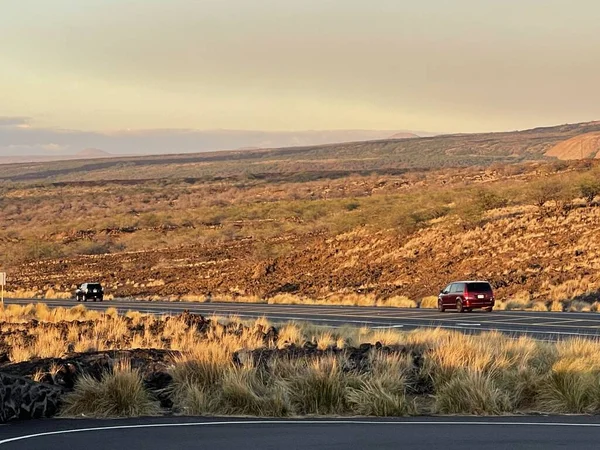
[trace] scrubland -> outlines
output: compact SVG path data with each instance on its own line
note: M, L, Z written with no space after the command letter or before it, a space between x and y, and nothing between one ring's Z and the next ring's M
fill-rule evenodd
M78 283L98 280L105 285L108 299L116 297L182 301L231 301L432 307L438 291L453 279L489 279L499 298L498 308L509 309L597 311L600 298L600 160L552 161L543 158L546 151L567 139L598 130L600 123L588 123L510 133L450 136L404 141L387 141L289 149L3 166L0 182L0 270L9 272L8 297L69 298Z
M204 318L188 314L171 317L158 317L132 312L120 316L115 309L104 312L87 311L82 305L69 309L49 309L44 305L10 306L0 313L1 353L8 351L8 361L0 366L4 371L20 361L53 357L49 372L60 372L61 359L81 351L117 350L141 348L167 349L173 353L168 365L169 385L160 394L170 397L172 413L198 415L248 415L270 417L318 415L355 416L393 416L441 414L578 413L598 413L600 409L600 341L575 338L557 342L538 341L524 337L516 339L494 332L470 335L436 329L401 332L395 330L358 328L326 328L297 323L269 324L266 320L244 321L234 318ZM66 395L62 415L109 416L128 416L164 413L153 392L146 389L140 372L126 360L115 360L101 376L80 375L73 391ZM52 374L34 372L31 378L52 380Z

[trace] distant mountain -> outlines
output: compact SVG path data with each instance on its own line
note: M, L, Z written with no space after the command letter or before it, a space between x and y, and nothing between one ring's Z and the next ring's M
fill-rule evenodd
M85 159L90 158L105 158L114 156L116 156L112 154L103 150L94 148L89 148L85 149L80 151L81 152L76 153L75 158L81 158Z
M405 139L416 138L421 137L416 134L408 132L398 132L400 133L396 133L391 136L388 137L388 139Z
M340 142L317 145L298 145L278 148L263 146L256 150L245 150L146 155L113 155L101 150L89 149L76 155L60 158L56 155L53 159L79 160L97 158L105 159L102 164L92 163L79 165L86 168L86 177L138 178L146 175L145 167L152 167L152 176L169 177L237 177L259 176L272 177L278 174L297 174L306 180L315 174L368 173L395 173L399 171L445 167L486 166L495 163L507 163L531 160L554 159L574 159L598 157L600 140L600 122L589 122L517 131L487 133L442 135L430 137L390 138L400 133L392 131L385 135L389 137L374 136L370 141ZM36 167L28 165L1 170L0 179L42 179L46 177L56 177L60 163L41 163ZM80 168L61 169L60 177L71 179L80 175ZM37 161L50 161L40 157ZM128 168L122 168L125 161ZM406 131L399 136L406 136Z
M237 130L152 129L148 130L119 130L107 132L88 132L84 131L36 128L20 128L16 126L0 126L0 155L16 157L28 156L27 160L43 161L47 155L51 160L77 157L82 158L101 158L113 156L183 153L195 153L227 150L292 147L388 139L392 135L395 139L418 136L431 136L431 133L402 129L380 130L307 130L285 131ZM80 149L86 149L76 154Z
M4 156L0 155L0 164L25 163L31 163L46 162L70 160L108 158L118 156L99 149L89 148L80 151L73 155L57 154L45 156L40 155L8 156ZM121 157L125 155L117 155Z

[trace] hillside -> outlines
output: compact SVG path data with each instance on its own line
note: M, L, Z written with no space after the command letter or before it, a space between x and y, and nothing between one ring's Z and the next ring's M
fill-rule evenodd
M459 168L376 175L343 175L305 180L278 178L251 178L244 180L131 180L95 183L79 182L6 184L0 202L0 266L10 274L12 295L53 295L57 292L68 292L78 283L91 279L104 281L111 295L152 298L259 297L287 296L315 299L358 295L377 299L404 295L416 300L434 294L450 280L460 278L490 278L502 299L517 298L524 302L581 301L590 304L600 296L600 206L600 162L588 161L569 162L530 162L485 168Z
M571 160L587 158L600 158L600 132L592 132L577 136L562 142L550 149L545 155L551 157L555 157L562 160Z
M205 180L226 179L246 179L250 177L268 178L282 175L295 175L298 180L316 179L323 176L338 177L353 173L361 174L378 173L397 174L416 169L432 169L448 167L487 166L491 164L543 159L552 148L575 137L600 132L600 121L512 132L438 136L425 138L395 139L338 144L271 149L213 152L192 154L96 159L92 161L69 161L7 165L3 166L0 180L13 181L50 181L57 182L175 178L189 178Z

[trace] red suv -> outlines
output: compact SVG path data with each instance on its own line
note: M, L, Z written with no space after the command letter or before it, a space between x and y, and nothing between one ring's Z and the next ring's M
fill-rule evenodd
M476 308L482 308L491 313L495 300L492 288L489 282L485 281L460 281L454 282L445 287L440 293L438 297L438 311L443 312L447 309L455 309L459 312L469 311Z

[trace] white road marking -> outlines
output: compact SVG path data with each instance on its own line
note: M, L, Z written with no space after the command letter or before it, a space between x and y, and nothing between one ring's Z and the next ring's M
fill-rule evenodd
M402 328L405 326L403 325L388 325L386 326L376 326L371 328L375 329L379 329L396 328Z
M456 325L463 326L469 326L480 327L481 325L481 323L459 323Z
M358 420L292 420L288 421L282 420L251 420L245 421L198 422L180 423L168 423L125 425L72 429L44 432L18 436L6 439L0 440L0 445L34 438L68 434L100 431L121 430L152 428L184 427L199 426L254 425L342 425L346 424L353 425L415 425L428 426L435 425L454 426L458 425L471 426L510 426L551 427L577 427L600 428L600 423L537 422L467 421L380 421Z

